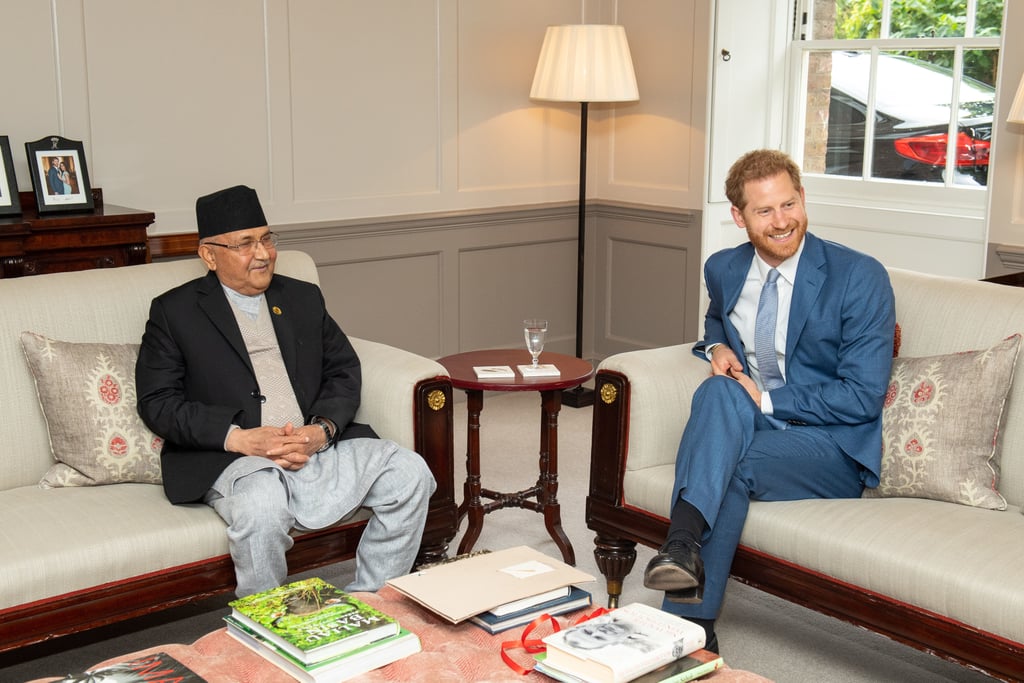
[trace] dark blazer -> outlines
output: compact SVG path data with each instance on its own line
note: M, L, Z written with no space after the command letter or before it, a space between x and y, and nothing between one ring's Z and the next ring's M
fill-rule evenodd
M894 297L886 269L874 258L840 245L807 234L796 275L787 330L786 386L770 391L775 417L795 425L813 425L825 428L841 449L866 469L865 485L877 487L881 461L881 412L891 372L895 323ZM743 361L743 343L727 315L737 303L754 254L753 246L749 243L711 255L704 268L710 303L705 320L705 338L693 348L697 356L704 357L704 349L714 343L727 343Z
M164 293L153 300L136 367L139 415L152 431L166 440L161 455L164 490L171 503L199 502L225 467L240 455L222 449L230 424L250 429L261 425L261 394L241 333L219 280L211 273ZM284 361L296 398L307 422L314 416L329 418L342 430L341 439L375 435L368 426L352 423L360 400L361 374L359 360L349 340L327 312L321 291L313 284L276 274L265 294Z
M59 195L63 194L63 182L61 181L59 169L51 165L47 172L48 184L52 193Z

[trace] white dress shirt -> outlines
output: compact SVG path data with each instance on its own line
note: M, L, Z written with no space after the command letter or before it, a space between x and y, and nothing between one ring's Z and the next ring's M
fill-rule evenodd
M763 414L773 415L773 407L769 392L765 391L758 367L754 342L757 311L761 291L771 267L755 252L739 298L734 307L727 315L736 328L744 345L744 356L742 360L758 387L762 390L761 409ZM785 378L786 372L786 358L785 354L792 295L798 264L804 245L802 240L796 253L777 267L780 275L777 281L778 295L778 304L775 337L775 348L781 373Z

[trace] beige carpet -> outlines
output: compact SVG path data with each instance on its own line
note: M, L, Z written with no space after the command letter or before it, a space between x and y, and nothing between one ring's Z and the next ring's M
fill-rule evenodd
M780 683L908 682L916 683L989 681L989 678L863 630L769 596L737 582L730 583L718 628L723 658L733 668L750 670ZM79 670L118 654L170 642L189 643L220 626L228 596L80 636L69 637L55 643L0 656L0 682L12 683ZM481 419L482 478L483 486L507 492L529 487L536 481L539 444L540 402L536 393L488 393ZM585 526L584 507L589 469L591 409L562 408L559 426L559 492L564 528L574 546L578 567L599 578L590 588L599 604L607 598L593 556L593 535ZM487 515L476 549L495 549L525 544L557 557L559 552L546 533L540 514L512 507ZM639 546L637 563L625 584L621 603L638 602L659 606L662 595L642 588L642 571L654 550ZM456 479L459 495L465 470L465 403L456 405ZM317 573L325 579L344 586L352 575L351 563L340 563ZM454 554L460 535L450 545Z

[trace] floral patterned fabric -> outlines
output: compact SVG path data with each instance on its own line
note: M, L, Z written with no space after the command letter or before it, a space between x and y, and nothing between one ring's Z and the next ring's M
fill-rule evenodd
M147 429L137 414L134 372L139 345L125 344L75 343L53 340L31 332L22 332L22 346L35 382L40 405L47 423L52 453L57 462L43 476L40 485L46 488L95 485L125 482L161 483L159 455L163 441Z
M996 445L1004 406L1012 381L1021 338L1018 333L988 349L941 356L894 359L889 387L883 409L883 448L881 482L877 489L866 489L863 497L909 497L933 499L988 509L1005 510L1008 504L997 489L999 474Z

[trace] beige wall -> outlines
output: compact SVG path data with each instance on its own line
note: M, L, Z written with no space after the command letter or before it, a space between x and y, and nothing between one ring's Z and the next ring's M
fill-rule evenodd
M545 27L551 23L623 22L631 41L641 96L639 103L591 106L591 196L679 208L699 208L703 144L704 72L707 22L704 2L669 0L486 0L236 0L163 2L127 0L33 2L29 0L0 0L0 53L8 65L5 91L19 95L5 104L3 130L13 141L20 188L31 189L22 144L54 133L84 141L93 184L104 188L108 201L157 211L154 234L192 229L194 197L240 181L258 189L272 223L279 224L531 204L576 198L578 176L579 105L532 102L528 94Z
M606 348L683 341L685 324L666 325L658 309L645 316L632 305L665 289L680 303L697 280L689 250L699 254L699 235L687 228L702 206L708 3L696 0L184 0L172 3L134 0L0 0L0 56L7 69L3 130L12 140L19 187L31 189L23 143L53 134L84 141L92 185L103 188L106 202L156 211L152 235L194 230L195 197L240 182L257 188L270 221L290 245L311 250L320 265L327 298L346 330L435 356L483 346L519 345L523 315L547 315L553 322L556 349L572 352L575 314L575 202L578 190L579 105L532 102L527 96L545 27L557 23L623 23L630 41L641 95L637 103L591 106L588 197L598 206L635 207L589 217L586 355L602 355ZM608 274L651 259L666 272L617 277L613 296L608 297Z

